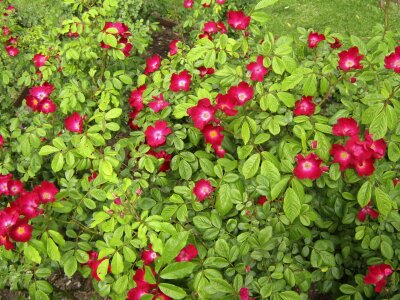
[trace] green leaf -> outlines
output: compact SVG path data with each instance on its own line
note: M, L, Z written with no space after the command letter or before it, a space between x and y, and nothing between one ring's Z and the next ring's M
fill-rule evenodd
M183 160L181 160L179 164L179 173L182 179L189 180L192 176L192 169L190 165L187 161Z
M232 183L236 182L240 179L239 175L232 173L226 173L223 178L223 182L224 181L228 183Z
M388 128L391 130L395 130L398 124L398 114L396 110L391 106L390 105L386 105L385 109L386 111L387 120Z
M215 67L216 53L214 49L206 52L208 53L205 56L204 61L204 65L206 68L210 68Z
M211 220L205 216L200 215L196 215L198 216L193 217L193 222L196 228L201 229L207 229L212 227L213 226Z
M149 173L153 173L155 169L155 166L152 158L148 157L143 157L144 161L144 167Z
M270 15L267 12L263 11L254 11L251 15L251 19L262 24L268 23Z
M105 34L105 38L104 40L105 44L106 44L114 48L117 46L118 42L115 36L111 34Z
M316 154L321 158L324 160L328 160L330 156L329 151L330 153L331 145L330 140L326 135L322 133L317 131L316 133L315 131L315 135L314 139L317 141L317 147Z
M393 247L387 242L383 240L380 246L381 252L384 257L389 260L392 260L394 253Z
M111 263L111 270L113 274L119 274L123 272L124 268L124 261L122 255L118 252L116 252L113 256Z
M199 158L200 166L203 172L207 175L213 177L216 175L214 171L214 163L211 161L205 158Z
M285 300L300 300L300 298L299 294L293 291L283 291L285 292L280 292L279 295L280 299Z
M77 149L80 155L84 156L82 157L87 157L94 158L92 154L94 152L94 148L92 142L88 139L85 137L83 137ZM113 123L111 123L106 124L109 125ZM108 128L107 125L106 127Z
M57 172L61 171L64 165L64 158L63 153L57 153L54 157L51 164L51 167L54 172Z
M218 255L225 258L229 258L229 254L230 248L227 242L223 239L219 239L215 244L215 250Z
M77 270L77 261L75 257L73 256L71 256L65 261L64 266L64 272L68 277L72 277L75 273Z
M114 108L112 109L105 114L105 119L108 120L118 118L122 113L122 109L120 108Z
M37 280L35 281L37 288L37 289L49 294L50 293L54 290L53 289L52 285L48 282L44 280Z
M184 102L185 103L181 103L175 106L173 113L174 118L176 119L180 119L188 115L187 111L188 109L189 108L193 106L193 104Z
M271 137L271 135L267 133L259 133L261 134L257 135L254 141L254 144L259 145L257 144L262 144L269 140Z
M77 250L76 251L74 257L75 255L75 257L79 263L86 263L89 259L89 254L85 251L79 249Z
M127 262L135 262L136 258L136 254L132 249L127 246L126 245L123 249L123 253L124 257Z
M53 273L51 269L49 268L38 268L35 272L35 276L37 276L39 278L48 278Z
M181 288L177 286L171 284L165 283L160 283L158 287L159 287L162 292L168 296L174 299L182 299L187 295L185 291Z
M124 84L128 85L132 85L133 83L132 78L125 74L121 75L120 74L119 78Z
M340 287L340 291L345 294L349 294L350 295L355 293L356 292L356 288L348 284L342 284Z
M195 47L194 47L187 53L186 57L188 61L193 62L199 59L204 56L207 52L208 51L207 48L199 46Z
M249 141L250 139L250 131L249 124L246 122L244 122L241 129L241 135L244 143L246 146Z
M71 49L68 49L66 53L66 57L68 60L72 58L73 59L75 60L79 60L79 55L78 51L77 51L73 48L69 48ZM26 84L27 86L30 84Z
M117 279L113 285L113 289L117 294L121 294L126 293L126 291L128 287L128 282L129 280L127 275L123 275L123 276Z
M280 101L286 105L284 106L286 106L290 108L294 106L296 99L293 95L287 92L278 92L277 95Z
M53 230L48 230L48 232L53 239L58 245L63 246L64 246L65 242L63 235L58 232L57 232Z
M375 191L375 198L379 212L384 216L388 216L392 209L392 204L393 200L389 197L390 196L381 190L382 189L376 188Z
M361 187L357 194L357 200L361 207L365 207L369 202L371 200L372 190L372 186L370 182L368 181L366 181Z
M152 284L156 284L157 281L156 280L155 276L152 271L152 268L150 266L146 265L145 268L145 274L144 279L147 283Z
M167 241L164 246L164 251L162 256L161 257L161 262L165 264L167 264L171 262L179 253L186 245L187 240L189 233L187 232L178 232L178 233L174 235L170 238Z
M247 179L254 177L256 175L260 165L260 160L261 160L259 152L249 157L244 164L242 169L241 171L246 180Z
M387 123L387 119L386 112L387 111L383 110L381 112L377 113L372 121L372 122L369 129L371 134L373 134L374 141L383 138L386 134L388 128Z
M292 223L300 214L301 208L301 203L297 195L293 189L292 188L288 188L285 194L283 206L283 209L285 214L289 219Z
M322 262L324 266L333 267L337 264L336 263L335 258L333 254L327 251L320 251L319 254L321 258Z
M166 279L180 279L190 275L193 271L193 270L196 266L196 264L192 262L176 262L170 264L165 268L161 271L160 276L161 278Z
M265 111L268 109L272 112L277 112L280 106L278 99L272 94L267 94L266 96L262 96L260 100L260 106L263 111Z
M47 253L51 260L59 262L61 257L60 252L57 246L54 241L50 238L48 238L47 241Z
M233 288L226 280L219 278L212 278L212 279L210 282L212 288L215 292L219 292L227 294L231 294L235 292Z
M287 268L284 272L284 277L286 281L290 287L294 287L296 283L296 281L294 273L290 268Z
M317 88L317 82L316 75L314 74L309 75L307 78L304 82L303 87L303 94L307 96L311 96L316 94Z
M97 274L101 281L103 281L105 278L108 272L109 260L110 259L104 259L99 265L97 269Z
M89 194L97 200L102 201L106 200L107 194L104 190L100 189L93 189L89 191ZM107 213L108 217L110 216ZM105 212L104 214L106 214Z
M204 267L222 268L228 267L227 266L229 265L229 261L227 259L220 257L208 257L203 261Z
M52 142L54 146L60 150L64 150L68 148L67 147L64 142L60 137L58 137L54 139L53 138Z
M238 157L241 161L242 160L248 157L254 149L254 146L250 145L247 145L242 147L238 146L237 149Z
M281 179L278 183L274 185L271 191L271 196L272 200L276 199L281 193L286 186L290 178L288 177Z
M36 263L39 264L41 263L41 257L39 253L33 246L29 245L26 244L25 248L24 249L24 253L25 257L31 261Z
M227 184L223 184L218 190L216 204L216 208L219 213L223 216L225 216L232 208L233 207L231 193L231 189L229 185Z
M272 162L268 161L263 161L261 165L261 171L260 171L262 175L267 177L268 179L272 184L272 186L275 186L275 183L279 182L281 179L280 173L279 170Z
M39 155L44 156L57 152L61 151L57 148L49 145L46 145L42 147L39 152Z
M388 146L388 157L390 161L395 162L399 161L400 157L400 149L396 143L392 142L390 142Z
M280 75L284 73L285 69L285 65L283 60L277 56L275 56L272 61L272 68L275 73Z
M100 162L99 166L99 170L100 174L106 177L107 176L111 176L113 172L113 167L111 163L105 159L101 159Z
M255 10L257 10L265 8L274 4L279 1L277 0L260 0L262 1L258 2L254 9Z
M351 34L350 40L351 44L358 47L360 51L361 54L367 54L367 48L365 44L359 37L352 35Z
M284 79L282 82L282 90L285 91L292 89L298 85L302 80L303 78L303 74L292 74Z
M94 213L94 221L91 223L90 228L93 228L97 226L97 225L110 218L110 215L108 213L101 211L99 212Z
M38 290L35 293L35 300L48 300L50 299L47 294L44 291Z

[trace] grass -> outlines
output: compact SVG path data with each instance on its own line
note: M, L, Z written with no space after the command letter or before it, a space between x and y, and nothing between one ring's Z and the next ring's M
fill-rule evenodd
M383 24L384 18L384 11L380 9L378 0L281 0L269 9L270 17L269 23L271 27L271 31L277 34L286 34L291 32L298 27L303 27L307 29L312 28L315 30L323 32L325 28L329 27L335 32L344 33L348 32L361 37L369 37L374 26L378 23ZM399 29L400 19L400 6L396 5L392 5L389 16L389 29Z

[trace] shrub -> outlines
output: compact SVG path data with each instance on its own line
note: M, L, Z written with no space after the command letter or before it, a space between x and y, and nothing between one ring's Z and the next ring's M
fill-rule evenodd
M32 298L46 298L52 289L44 279L60 266L68 277L78 271L93 278L94 286L101 296L109 295L114 299L251 299L306 299L316 293L321 297L327 294L338 299L399 298L399 211L398 162L400 158L398 112L400 54L396 42L398 34L377 29L376 36L367 42L328 31L321 33L299 29L300 37L275 37L267 31L263 18L265 9L275 1L264 0L243 11L231 8L227 13L199 25L193 47L174 41L168 58L148 57L143 75L119 49L99 50L98 41L116 48L129 35L125 26L116 23L100 32L96 41L89 33L103 28L105 19L92 21L89 29L85 16L92 20L93 9L82 14L87 35L67 43L62 47L63 78L52 63L40 68L42 78L29 85L31 97L58 95L56 113L44 114L52 105L35 107L32 100L29 110L25 103L16 112L8 110L1 132L4 137L2 174L21 179L29 192L14 197L21 185L6 177L1 178L5 206L22 208L24 203L36 203L34 219L24 211L24 231L33 229L31 239L15 243L14 251L2 249L3 265L11 274L21 274L19 281L7 276L3 283L28 289ZM106 1L93 14L101 17L109 4L118 2ZM65 23L63 34L69 31L80 19ZM204 8L197 3L192 9L199 17ZM219 10L229 4L211 3L211 9ZM51 81L56 90L44 82ZM5 236L19 239L12 233Z

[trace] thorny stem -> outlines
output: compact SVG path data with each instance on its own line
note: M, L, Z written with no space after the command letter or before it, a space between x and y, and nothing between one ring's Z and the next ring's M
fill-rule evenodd
M109 58L109 56L108 56L106 51L103 52L102 64L100 72L100 77L101 81L104 81L104 75L106 68L108 64Z
M74 224L79 226L82 230L95 235L100 235L99 232L92 230L81 223L77 220L75 219L70 220L72 221L67 221L59 220L56 222L60 222L66 224Z
M2 56L0 54L0 60L1 64L5 67L5 64Z
M334 87L338 84L338 82L342 80L344 78L341 76L340 75L335 83L330 85L329 89L320 103L319 102L320 107L322 107L322 103L323 105L328 99L332 92Z

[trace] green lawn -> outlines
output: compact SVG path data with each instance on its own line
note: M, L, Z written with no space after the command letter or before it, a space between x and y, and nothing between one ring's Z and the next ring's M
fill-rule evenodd
M322 32L326 27L330 27L333 31L341 33L350 32L353 34L365 37L369 36L374 26L378 23L383 23L384 17L384 12L378 7L378 0L281 0L270 8L270 19L271 31L277 34L289 33L298 27L311 28ZM394 29L400 29L400 6L393 6L390 12L389 28Z

